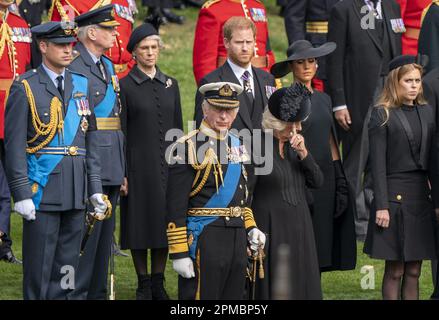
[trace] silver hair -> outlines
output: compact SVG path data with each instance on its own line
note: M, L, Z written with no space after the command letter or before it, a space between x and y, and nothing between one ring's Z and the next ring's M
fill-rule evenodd
M149 40L156 40L158 41L158 45L160 50L164 48L164 44L160 36L158 35L151 35L147 37L142 39L142 40L137 43L133 50L133 55L135 58L135 52L140 42L146 39Z
M287 124L286 122L280 120L273 116L273 115L267 107L263 114L262 119L262 125L263 129L267 130L271 129L274 131L282 131L286 128Z
M86 25L88 26L81 27L78 29L78 33L77 36L78 40L82 42L87 39L88 39L88 30L91 28L96 28L96 25Z

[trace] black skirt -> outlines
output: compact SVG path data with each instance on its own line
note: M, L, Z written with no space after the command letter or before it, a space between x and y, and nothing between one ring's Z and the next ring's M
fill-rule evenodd
M437 255L435 239L436 237L434 207L430 197L430 193L427 175L424 171L393 174L387 177L387 184L389 207L390 221L388 229L380 227L375 223L376 217L376 212L375 203L372 204L372 208L370 215L369 226L364 248L364 252L374 258L395 261L410 261L429 260L436 259Z

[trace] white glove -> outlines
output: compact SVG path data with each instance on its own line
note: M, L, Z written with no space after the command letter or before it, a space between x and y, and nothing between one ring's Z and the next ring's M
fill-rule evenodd
M36 215L36 209L34 203L32 199L24 199L26 200L19 201L14 204L14 210L26 220L29 221L35 220L36 218L35 213Z
M182 258L173 260L173 268L178 274L184 278L191 278L195 277L195 275L193 263L192 259L188 257L184 258Z
M94 208L96 214L104 214L107 209L107 205L103 199L102 196L104 195L100 193L95 193L90 197L90 201L92 204Z
M258 249L258 247L264 248L266 240L266 237L264 233L258 229L257 228L253 228L248 234L248 240L250 244L250 247L252 251L257 251Z

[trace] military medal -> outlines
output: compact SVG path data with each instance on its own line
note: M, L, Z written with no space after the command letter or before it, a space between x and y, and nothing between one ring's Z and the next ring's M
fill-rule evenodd
M265 86L265 88L267 99L269 99L273 93L277 90L277 88L273 86Z
M120 91L119 81L117 75L112 75L111 77L113 88L116 93L119 93Z

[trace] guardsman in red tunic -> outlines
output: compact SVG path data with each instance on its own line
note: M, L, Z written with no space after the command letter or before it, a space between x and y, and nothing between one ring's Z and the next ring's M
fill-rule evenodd
M0 156L3 152L4 124L4 115L5 105L9 90L12 83L15 78L26 71L26 67L30 64L31 55L30 46L32 39L30 30L25 20L19 15L18 11L9 10L9 6L13 4L13 0L0 0Z
M53 21L59 21L62 19L72 20L77 16L84 13L101 7L110 4L115 4L116 19L120 24L117 29L118 33L116 40L116 45L105 54L112 60L117 74L120 79L127 75L135 63L130 53L126 49L130 34L131 34L134 22L134 16L137 12L135 0L54 0L49 15L49 19Z
M416 55L418 52L418 41L420 32L421 24L421 19L424 9L431 4L432 0L397 0L401 7L401 16L404 22L406 28L406 32L402 36L402 54Z
M227 58L227 52L223 42L223 26L226 21L233 16L244 16L252 20L255 24L257 29L256 38L255 54L252 60L252 66L261 68L268 72L275 61L274 54L270 48L266 10L262 2L258 0L209 0L203 6L199 13L195 34L193 56L193 66L196 82L199 83L202 78L217 68L224 64Z

